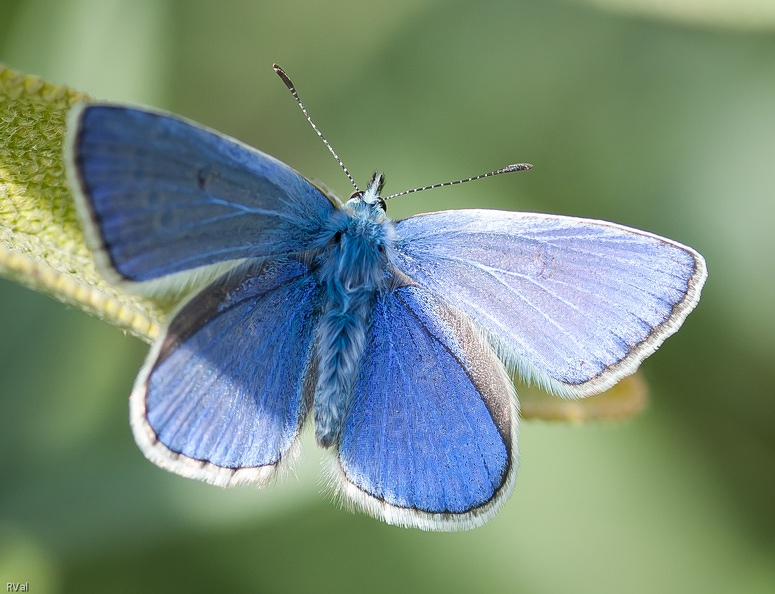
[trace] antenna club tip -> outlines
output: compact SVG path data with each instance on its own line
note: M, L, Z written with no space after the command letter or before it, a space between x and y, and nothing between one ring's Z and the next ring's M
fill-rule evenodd
M528 163L518 163L509 165L502 170L504 172L512 172L529 170L533 168L533 165Z
M274 71L278 74L289 89L293 87L292 83L290 79L286 73L283 68L281 68L278 64L274 63L273 66Z

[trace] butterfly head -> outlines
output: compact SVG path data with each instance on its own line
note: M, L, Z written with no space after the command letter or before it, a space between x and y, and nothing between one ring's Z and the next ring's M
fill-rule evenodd
M365 191L358 190L352 194L345 206L352 210L354 214L363 209L371 218L377 220L385 216L386 210L386 204L384 200L381 196L381 192L385 182L385 174L374 172Z

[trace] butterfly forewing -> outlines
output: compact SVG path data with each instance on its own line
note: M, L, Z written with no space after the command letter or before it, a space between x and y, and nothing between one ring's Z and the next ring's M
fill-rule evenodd
M311 249L317 240L322 224L334 208L322 192L288 166L259 151L213 131L172 116L136 108L103 104L82 106L70 117L68 160L72 162L71 183L84 219L92 221L95 232L92 242L104 259L104 264L116 271L121 279L145 281L189 269L237 259L296 253Z
M706 274L704 259L690 248L660 237L611 223L551 215L484 210L460 210L419 215L396 223L401 240L396 247L396 265L411 278L464 312L485 330L509 368L562 395L583 396L605 390L630 373L676 329L697 302Z

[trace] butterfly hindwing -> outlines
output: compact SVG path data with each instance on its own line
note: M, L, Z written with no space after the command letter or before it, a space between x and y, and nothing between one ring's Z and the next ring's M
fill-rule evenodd
M457 210L420 215L397 222L396 227L401 239L396 247L396 265L411 278L465 313L485 330L509 368L551 390L567 396L583 396L602 391L629 374L671 334L675 332L697 302L707 273L703 258L691 248L651 234L612 223L553 215L487 210Z
M518 464L517 443L517 405L514 388L498 358L468 319L429 292L415 285L380 293L374 309L367 343L338 445L338 462L333 478L339 492L350 504L390 523L436 530L452 530L479 526L495 513L512 489Z
M141 282L202 266L251 257L292 254L312 249L326 218L335 209L324 194L289 166L245 144L177 117L143 109L107 104L86 105L74 107L69 124L67 155L72 186L78 206L104 270L117 272L117 279Z
M130 396L130 414L133 431L140 448L149 459L167 470L222 486L246 483L266 484L279 465L289 462L296 450L298 436L311 403L315 375L312 351L320 296L319 286L303 264L293 260L280 260L272 263L240 265L194 296L179 309L152 350Z

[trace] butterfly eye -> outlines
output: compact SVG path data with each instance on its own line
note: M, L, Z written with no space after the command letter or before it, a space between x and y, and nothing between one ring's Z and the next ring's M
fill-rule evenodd
M352 193L350 197L350 200L362 198L364 196L364 192L360 190L357 191Z
M387 211L387 208L385 200L380 197L378 197L378 203L382 210L385 212Z

